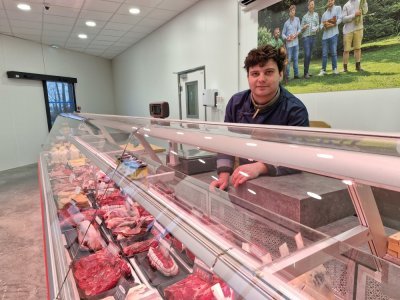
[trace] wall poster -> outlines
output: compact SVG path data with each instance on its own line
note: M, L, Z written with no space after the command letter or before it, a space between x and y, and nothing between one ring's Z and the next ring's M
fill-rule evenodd
M350 90L359 90L400 87L400 6L398 0L283 0L258 12L258 45L267 44L280 45L282 41L290 59L286 71L286 84L292 93L305 93Z

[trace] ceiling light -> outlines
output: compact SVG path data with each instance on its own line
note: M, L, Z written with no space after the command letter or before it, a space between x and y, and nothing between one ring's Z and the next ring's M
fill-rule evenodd
M138 8L130 8L129 11L129 13L135 15L140 14L140 9Z
M79 34L78 33L78 37L81 39L87 39L88 36L85 34L81 34L83 33Z
M21 3L20 3L16 6L21 10L25 11L29 11L31 10L31 6L27 4Z
M53 44L49 46L56 49L60 48L58 47L60 46Z
M86 23L85 24L89 27L95 27L96 25L97 24L93 21L86 21Z

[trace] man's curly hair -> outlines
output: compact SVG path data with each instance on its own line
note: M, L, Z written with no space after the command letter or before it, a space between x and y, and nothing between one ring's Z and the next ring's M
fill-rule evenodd
M244 62L244 67L249 74L249 68L255 66L259 65L262 67L271 59L277 63L278 68L279 72L283 71L286 64L287 64L286 51L285 47L276 48L270 45L266 45L256 48L252 49L248 54Z

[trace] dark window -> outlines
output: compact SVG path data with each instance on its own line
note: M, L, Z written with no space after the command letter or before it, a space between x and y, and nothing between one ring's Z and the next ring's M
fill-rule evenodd
M192 82L187 82L186 85L186 102L187 118L199 118L198 101L198 84L197 80Z
M43 81L43 85L45 93L45 97L47 118L49 130L50 130L55 121L55 120L60 113L71 113L76 111L76 102L75 97L74 84L72 83L56 81Z

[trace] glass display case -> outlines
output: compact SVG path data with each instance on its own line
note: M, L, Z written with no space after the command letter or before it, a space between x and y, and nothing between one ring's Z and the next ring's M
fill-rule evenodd
M39 165L42 196L49 295L51 299L195 299L202 297L209 299L379 299L400 298L400 293L396 289L400 274L400 196L400 158L400 136L393 134L342 131L325 129L217 123L87 114L65 114L57 118L40 155ZM231 186L225 191L213 188L210 183L217 178L216 163L218 153L278 167L285 167L297 170L294 174L282 176L261 176L236 187Z

